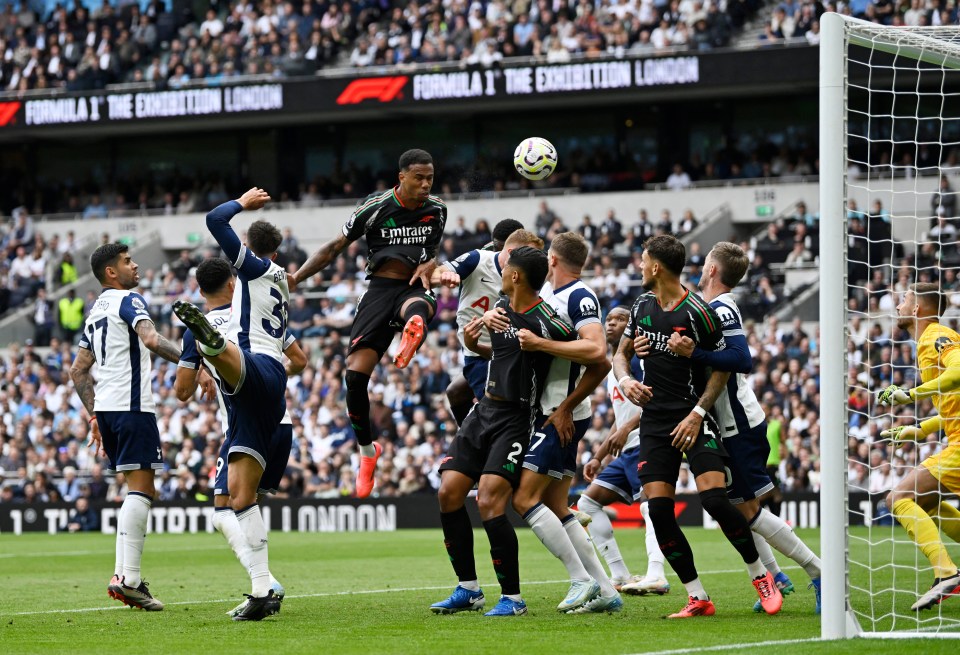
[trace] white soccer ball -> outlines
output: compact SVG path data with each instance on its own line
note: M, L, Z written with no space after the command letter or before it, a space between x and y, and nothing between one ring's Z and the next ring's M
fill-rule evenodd
M530 180L542 180L548 177L555 171L558 161L557 152L554 146L544 138L536 137L531 137L522 141L517 147L514 154L514 164L517 171L520 175Z

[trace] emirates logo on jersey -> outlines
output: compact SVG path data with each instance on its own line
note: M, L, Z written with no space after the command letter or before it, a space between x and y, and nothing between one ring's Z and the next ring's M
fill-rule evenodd
M423 226L408 226L402 227L380 228L381 238L388 240L389 245L418 245L426 243L433 231L433 227L425 225Z

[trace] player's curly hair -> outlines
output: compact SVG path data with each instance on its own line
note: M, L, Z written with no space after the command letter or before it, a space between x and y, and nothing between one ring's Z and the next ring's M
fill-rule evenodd
M115 242L104 244L95 249L90 258L90 263L92 271L97 279L100 283L104 282L105 271L106 267L115 265L121 254L128 252L129 247L121 243Z
M492 234L492 238L495 243L503 244L515 232L524 228L523 224L515 219L507 218L498 222L494 228Z
M196 280L201 291L206 294L211 294L216 293L223 289L233 275L230 264L224 259L220 258L211 258L205 260L198 265L196 269Z
M254 254L260 257L270 257L278 250L282 240L282 236L280 230L272 224L262 220L257 220L252 223L248 229L247 234L247 246L252 250Z
M539 249L528 246L522 246L511 251L508 261L508 265L517 268L523 272L527 282L533 290L539 291L545 282L548 271L548 262L546 253Z
M399 162L399 169L406 172L412 165L432 165L433 161L432 157L427 151L420 149L413 149L405 151L400 157Z
M686 260L685 247L681 241L672 235L657 235L647 239L644 244L644 248L650 258L656 259L670 272L677 277L681 276Z

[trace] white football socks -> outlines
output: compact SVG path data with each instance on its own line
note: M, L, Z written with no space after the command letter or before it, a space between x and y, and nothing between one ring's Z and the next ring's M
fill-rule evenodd
M123 543L123 567L124 585L133 588L139 587L141 583L141 562L150 510L152 503L151 499L145 495L131 490L127 495L122 505L119 526Z
M547 549L564 564L572 580L585 581L591 579L580 559L576 550L559 519L551 510L541 503L539 503L524 515L524 519Z
M238 520L234 511L228 507L214 509L213 527L221 532L245 570L249 570L250 562L250 549L245 536L242 531Z
M653 579L665 579L665 558L659 546L652 520L650 519L648 503L643 501L640 506L641 511L645 524L645 546L648 559L648 565L645 577Z
M773 575L775 576L782 571L769 544L763 536L756 532L752 531L753 540L764 567Z
M115 575L119 577L123 577L124 547L125 549L122 525L123 505L122 504L116 515L116 528L115 565Z
M365 457L374 457L376 454L376 449L372 443L365 445L359 445L359 450L361 455Z
M761 511L751 524L751 529L765 538L769 544L804 568L808 575L813 579L821 576L821 561L814 553L792 530L781 518L762 507Z
M618 545L614 536L612 523L601 505L587 495L581 495L577 508L591 516L590 533L596 547L606 562L610 570L611 578L627 581L630 577L630 573L624 562Z
M236 513L236 515L241 531L245 538L249 548L249 561L248 572L250 576L252 585L251 595L255 597L262 597L268 594L271 584L271 579L268 562L268 540L266 528L258 505L254 504Z
M687 583L683 583L689 597L695 598L701 600L710 600L698 576L697 578Z
M579 557L581 562L588 573L600 586L602 596L609 598L618 594L606 573L598 557L596 550L587 538L587 532L571 513L563 523L564 528Z

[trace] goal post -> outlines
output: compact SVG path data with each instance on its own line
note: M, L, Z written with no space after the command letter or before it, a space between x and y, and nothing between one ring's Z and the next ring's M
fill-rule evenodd
M870 472L871 480L887 461L874 466L875 451L892 458L893 446L872 436L860 442L869 448L869 461L864 465L862 453L848 452L851 437L877 425L914 420L912 415L877 407L869 395L877 390L877 369L892 362L893 352L908 342L895 340L896 313L889 298L883 307L873 306L881 286L890 297L909 283L932 277L941 280L943 246L957 246L938 237L933 259L921 257L921 250L932 251L926 236L945 213L935 208L942 178L956 177L960 170L947 153L960 154L960 27L888 27L827 12L821 18L819 111L820 127L820 441L822 597L821 638L830 639L865 637L897 638L930 636L960 638L960 599L952 599L923 613L911 611L911 603L926 591L934 577L928 561L895 519L879 524L872 512L883 492L859 482L851 490L851 466ZM890 330L888 338L867 336L859 360L847 352L854 321L877 321ZM920 443L906 460L912 468L922 460ZM955 542L943 537L947 550L960 562ZM851 504L850 491L870 495ZM866 297L868 308L856 303ZM885 342L891 354L882 354Z

